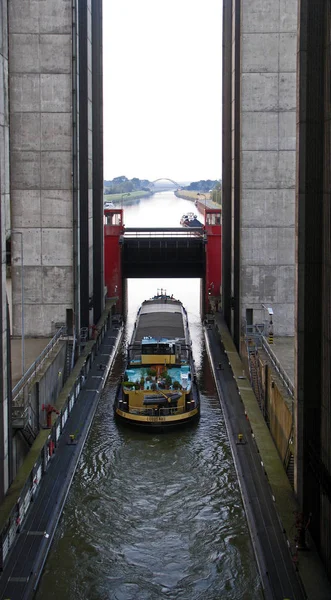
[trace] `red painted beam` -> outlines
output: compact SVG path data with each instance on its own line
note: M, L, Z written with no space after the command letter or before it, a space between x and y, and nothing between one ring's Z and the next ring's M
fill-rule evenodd
M211 311L211 306L210 301L211 297L220 298L221 294L222 272L222 220L221 209L214 209L206 208L205 213L205 230L207 238L206 251L206 276L205 299L205 310L207 313Z
M107 289L107 297L112 298L117 297L116 312L122 313L123 309L122 269L121 262L121 253L120 236L124 233L123 218L123 209L105 209L104 214L104 259L105 285Z

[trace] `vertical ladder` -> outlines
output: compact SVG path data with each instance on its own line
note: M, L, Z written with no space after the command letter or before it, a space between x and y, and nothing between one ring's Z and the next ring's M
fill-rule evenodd
M294 428L293 423L291 429L290 434L288 440L286 451L283 463L286 472L289 480L293 488L294 486L294 455L292 451L293 440L294 432Z

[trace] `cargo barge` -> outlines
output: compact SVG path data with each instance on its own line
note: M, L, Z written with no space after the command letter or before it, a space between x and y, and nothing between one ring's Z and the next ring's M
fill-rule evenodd
M156 296L143 302L139 309L128 351L127 364L117 391L114 406L115 418L122 423L154 430L168 430L198 421L200 413L200 400L192 352L187 313L181 302L161 290Z

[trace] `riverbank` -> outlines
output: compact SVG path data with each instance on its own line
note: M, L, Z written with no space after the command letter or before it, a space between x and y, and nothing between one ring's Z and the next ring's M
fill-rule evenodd
M181 198L195 202L196 201L208 200L209 202L211 199L211 192L201 193L197 191L179 190L175 190L174 193L177 197Z
M211 208L220 209L221 205L213 200L213 192L208 192L204 193L196 191L180 190L176 190L174 193L176 197L180 198L194 202L195 205L202 213L206 207Z
M122 204L127 204L138 199L148 197L155 193L151 191L135 191L135 192L116 194L110 194L104 195L104 202L112 202L116 205Z
M197 191L180 190L176 190L174 193L176 197L185 199L190 201L194 203L195 208L203 214L205 214L205 208L214 209L221 209L221 205L217 203L212 200L212 193L208 192L204 194Z

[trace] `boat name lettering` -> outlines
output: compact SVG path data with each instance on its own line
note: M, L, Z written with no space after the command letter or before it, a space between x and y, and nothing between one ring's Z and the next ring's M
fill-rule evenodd
M147 421L153 422L157 422L166 421L166 418L164 417L150 416L152 417L147 417Z

